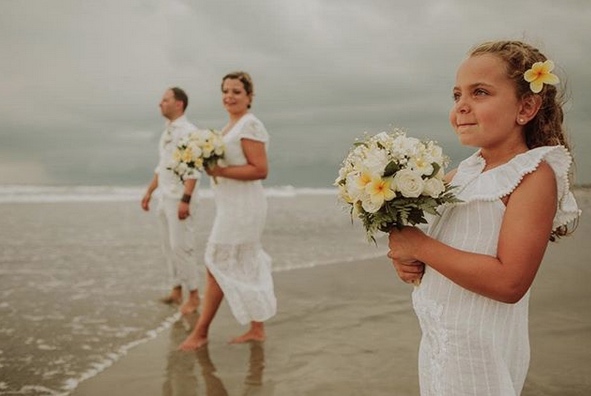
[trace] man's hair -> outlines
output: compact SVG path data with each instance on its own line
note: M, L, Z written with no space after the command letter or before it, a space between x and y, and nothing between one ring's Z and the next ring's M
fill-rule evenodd
M175 99L175 100L184 102L183 103L183 111L185 111L188 105L188 97L184 90L178 87L173 87L169 89L173 92L173 95Z

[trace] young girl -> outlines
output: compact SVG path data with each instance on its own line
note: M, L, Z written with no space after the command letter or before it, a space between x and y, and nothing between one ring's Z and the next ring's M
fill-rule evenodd
M405 282L421 281L413 292L413 305L423 333L419 353L419 371L421 395L494 395L498 396L519 395L523 387L529 364L528 313L529 291L549 241L566 234L566 226L580 215L569 185L571 157L562 124L563 113L557 87L558 79L552 72L553 64L535 48L518 41L485 42L473 49L459 67L453 92L454 104L450 113L450 121L462 144L480 148L477 152L465 160L447 176L462 202L442 208L441 216L434 219L426 235L414 226L390 233L388 257L392 259L399 276Z

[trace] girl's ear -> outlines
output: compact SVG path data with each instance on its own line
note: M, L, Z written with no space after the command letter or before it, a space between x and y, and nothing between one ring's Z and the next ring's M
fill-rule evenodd
M521 104L520 110L518 114L518 119L525 121L523 124L527 123L536 116L540 108L542 103L542 99L540 95L531 94L524 97Z

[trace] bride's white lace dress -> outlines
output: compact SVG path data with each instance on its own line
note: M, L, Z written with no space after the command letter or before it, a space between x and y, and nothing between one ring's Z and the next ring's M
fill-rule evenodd
M205 253L205 264L222 289L233 314L240 324L246 324L252 321L265 321L276 314L276 301L272 276L271 257L262 249L261 236L266 222L267 202L261 180L246 181L217 177L217 184L212 183L216 206L216 215ZM248 163L240 145L243 138L268 143L269 136L263 124L252 113L247 113L223 136L226 147L224 162L228 165L243 165Z
M481 396L514 396L520 394L528 371L530 354L528 332L528 310L529 292L516 304L502 303L466 290L427 266L422 282L413 292L413 304L423 332L419 352L419 372L421 395L444 396L476 395ZM461 163L451 184L459 187L458 196L464 202L446 207L442 212L442 216L433 219L428 232L432 237L461 250L496 256L498 239L505 207L500 198L510 194L519 184L524 176L537 168L541 161L546 161L553 169L556 176L559 203L554 221L554 227L565 224L575 219L579 213L574 197L569 190L568 171L571 161L569 154L563 146L536 148L517 156L502 166L483 172L485 165L484 159L477 153Z

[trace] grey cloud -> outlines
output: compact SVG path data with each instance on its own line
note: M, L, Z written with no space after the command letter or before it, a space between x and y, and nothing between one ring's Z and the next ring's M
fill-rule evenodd
M165 88L176 84L186 89L190 96L189 117L205 127L220 127L225 119L219 96L220 78L229 70L244 69L252 73L256 86L255 111L273 133L272 159L277 168L312 162L297 153L333 163L362 130L382 130L394 123L446 143L460 156L466 151L458 147L446 120L456 67L471 45L486 39L522 38L541 46L564 71L572 94L567 120L580 157L591 141L585 131L588 126L591 103L587 53L591 43L591 5L586 1L563 2L558 7L550 0L516 2L505 0L485 4L467 0L393 1L385 0L353 1L281 0L220 2L208 1L126 1L84 2L64 0L34 2L25 0L0 2L0 42L6 51L0 62L0 118L0 157L12 165L20 158L29 158L43 165L51 182L78 181L140 183L153 168L155 140L163 123L157 105ZM578 169L591 169L591 164L582 158ZM579 171L588 182L591 175ZM335 150L327 153L329 144Z

